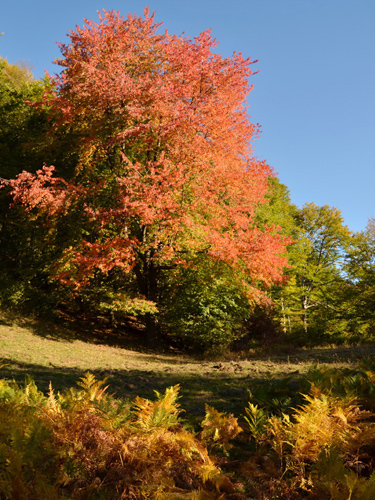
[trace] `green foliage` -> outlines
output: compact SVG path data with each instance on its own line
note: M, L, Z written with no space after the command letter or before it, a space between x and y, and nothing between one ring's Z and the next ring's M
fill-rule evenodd
M248 296L248 290L245 283L238 280L227 265L217 262L210 258L201 257L192 262L186 267L181 267L168 275L162 306L162 323L169 334L181 346L188 350L210 353L221 353L227 348L240 332L244 322L250 315L252 304Z
M27 303L32 307L37 305L38 310L52 310L59 299L56 285L49 279L52 264L59 254L58 250L66 244L67 234L72 227L67 219L65 228L59 227L57 232L44 227L45 220L36 221L20 205L10 210L9 186L0 183L0 237L0 300L5 303L19 306ZM0 58L0 112L2 119L0 126L0 180L12 178L24 171L34 172L42 167L44 162L52 163L62 156L53 145L54 139L50 133L52 124L48 121L48 108L32 105L41 100L43 94L49 86L47 80L35 80L30 70L26 66L9 64L6 59ZM68 150L74 149L72 143Z
M375 411L375 368L373 360L363 360L360 364L358 368L354 369L348 368L338 368L316 367L310 370L308 374L309 380L323 391L336 397L347 398L355 398L359 401L361 405L370 410Z
M300 209L289 207L289 213L293 218L295 225L287 224L294 243L288 250L290 268L285 271L289 278L282 287L276 287L272 293L279 319L285 338L300 345L315 345L320 343L344 341L348 340L343 333L347 329L348 317L342 303L342 295L347 286L343 272L345 253L353 243L353 236L344 224L340 211L333 207L325 206L320 207L312 203L307 203Z
M78 138L74 130L61 127L57 130L53 127L58 117L50 114L49 106L39 106L44 93L52 88L47 77L41 80L35 79L30 68L24 64L9 64L5 58L0 57L0 111L2 119L0 126L0 177L11 179L24 170L33 172L42 167L43 163L58 165L61 173L64 177L70 178L73 172L72 167L77 158Z
M347 329L349 335L357 339L373 340L375 328L375 315L374 311L375 295L375 241L374 220L370 219L366 230L361 233L356 234L352 244L348 250L346 257L344 269L346 274L346 279L347 285L341 296L342 304L345 309L348 320Z
M260 223L280 225L282 233L291 237L294 243L287 249L289 268L285 269L288 279L280 286L274 286L271 293L275 308L271 318L277 327L283 331L285 341L301 346L329 343L353 343L373 339L374 325L373 305L374 301L374 236L373 223L370 218L368 227L365 232L353 235L344 224L340 211L333 207L325 206L320 207L312 203L307 203L300 209L291 203L287 188L276 179L270 179L269 186L268 203L258 208L258 219Z
M141 316L147 314L147 313L156 314L158 311L156 304L141 298L130 298L127 294L119 292L117 293L112 291L106 290L105 297L105 302L103 299L98 305L98 310L116 312L126 316L127 315Z
M265 411L270 415L280 416L284 413L291 413L291 409L302 402L301 393L307 391L310 387L305 378L297 378L290 376L274 378L270 375L263 380L258 381L252 384L251 389L248 389L248 404L258 406L260 411Z
M43 83L34 81L31 71L25 67L9 64L6 59L0 58L0 113L2 117L0 128L0 177L8 179L13 177L25 168L35 169L41 166L43 161L36 145L39 135L45 133L45 118L40 117L37 111L25 102L35 101L41 98L43 91ZM28 285L32 280L35 267L29 267L33 254L28 244L34 236L33 231L22 210L9 211L8 189L2 188L0 192L0 249L2 257L0 261L0 287L2 298L9 302L18 303L22 302L27 292Z
M257 208L257 222L262 226L269 226L277 228L286 236L290 236L294 240L298 235L298 229L296 225L295 218L298 212L298 208L291 202L289 190L286 185L282 184L277 177L268 177L268 184L269 190L266 196L266 203L261 205ZM288 248L288 253L293 252L293 246Z
M314 484L314 498L323 498L329 495L329 500L372 500L375 496L375 471L368 478L364 477L359 477L354 471L349 469L344 465L340 456L334 449L327 454L322 452L321 456L314 466L312 475Z
M46 86L46 81L38 81L34 80L32 73L26 66L14 65L8 63L6 59L0 58L0 112L2 119L0 126L0 167L1 177L12 178L24 169L37 170L47 159L45 155L45 135L47 128L46 113L31 107L29 103L39 101Z
M247 407L245 407L245 411L246 415L244 418L247 424L251 434L254 439L259 442L265 437L267 425L269 420L269 413L255 405L249 402Z

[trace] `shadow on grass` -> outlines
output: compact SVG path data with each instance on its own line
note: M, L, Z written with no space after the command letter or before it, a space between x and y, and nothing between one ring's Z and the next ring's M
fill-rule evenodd
M156 373L152 371L132 370L91 370L98 380L107 379L108 392L118 398L134 400L137 395L149 399L155 399L155 390L162 394L168 386L180 385L180 406L186 413L186 419L200 421L204 416L206 403L220 411L230 412L238 417L242 414L247 401L248 390L259 385L270 383L270 379L263 375L253 377L223 373L207 373L200 377L192 374ZM0 368L0 378L14 380L21 386L29 376L35 382L39 390L47 394L50 382L54 390L62 392L70 387L78 387L77 382L84 372L74 368L48 367L25 363L17 363L11 360L3 359L4 366ZM290 377L281 376L280 380L284 379L289 385L289 391L293 391L298 383Z
M5 326L12 326L12 321L7 319L1 318L0 319L0 325Z
M301 363L332 364L345 362L352 363L356 363L367 357L375 356L375 344L344 346L332 346L308 348L297 348L290 346L284 348L276 344L273 348L270 348L267 352L261 355L254 356L254 359L261 361L271 360L275 363Z
M23 318L21 325L29 329L36 335L43 338L72 342L78 340L92 344L103 344L115 347L130 349L146 349L143 332L136 332L121 326L114 328L109 325L103 320L95 323L81 319L67 321L62 319L53 321L47 321L43 319L33 318Z
M172 348L166 344L151 348L147 343L144 330L130 328L124 324L120 324L115 328L108 324L107 318L90 318L86 319L81 317L64 322L59 325L54 322L47 323L43 321L33 320L26 320L25 326L31 330L37 336L50 339L72 342L78 340L91 344L104 345L121 349L125 349L144 354L151 355L151 359L158 360L160 356L167 357L170 365L179 364L185 359L192 363L200 364L208 360L199 355L186 355L178 350ZM258 353L252 354L248 352L228 353L228 359L249 360L266 361L270 360L275 363L305 363L303 362L330 364L344 362L355 363L368 356L375 356L375 343L365 345L335 346L326 346L309 348L297 347L289 345L276 344L264 350L260 344ZM219 355L218 360L225 360L225 356L221 359Z
M28 330L38 337L50 340L72 343L77 340L88 344L100 345L129 350L141 354L154 355L156 358L149 358L157 360L159 355L168 356L169 364L177 364L181 363L181 358L187 357L182 354L179 360L180 352L162 341L160 342L160 346L152 347L148 345L144 329L138 324L138 328L132 327L123 323L119 323L116 327L112 326L107 317L88 317L87 319L83 316L75 318L65 316L57 317L52 320L47 320L44 318L25 316L20 315L11 311L7 311L6 313L2 312L0 319L0 325L9 326L17 325ZM199 363L200 359L195 361Z
M33 317L20 316L17 312L7 311L1 314L0 325L9 326L16 324L28 329L35 335L42 338L58 341L73 342L77 340L90 344L108 346L132 351L136 354L147 354L150 360L160 360L160 355L172 365L177 365L187 361L192 364L200 364L210 360L198 355L194 356L184 354L177 349L161 344L159 348L151 347L147 344L144 330L139 324L137 329L120 322L116 327L110 324L109 318L85 315L74 317L62 314L50 321ZM366 345L342 346L331 346L308 348L296 347L292 345L275 344L267 347L260 345L258 352L240 352L228 353L228 357L217 358L218 361L233 360L242 361L246 360L263 361L271 361L275 363L300 363L304 362L330 364L344 362L355 363L368 356L375 356L375 343Z
M202 358L194 358L182 353L170 346L161 344L159 348L151 347L147 344L144 331L130 328L126 329L125 325L121 325L115 329L107 325L105 321L100 321L96 324L90 322L86 323L80 319L72 321L57 323L53 321L31 317L20 316L10 312L2 313L0 320L0 325L11 327L15 325L27 330L37 337L51 341L72 344L76 341L82 342L88 345L107 346L121 350L132 351L132 358L138 357L142 360L146 355L149 362L166 362L171 365L179 365L188 361L191 364L201 364Z

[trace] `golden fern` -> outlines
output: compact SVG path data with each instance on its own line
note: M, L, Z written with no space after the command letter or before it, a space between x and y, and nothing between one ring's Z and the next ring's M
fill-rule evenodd
M360 410L353 400L341 400L325 394L318 394L310 396L306 395L305 397L307 404L295 410L293 417L295 421L289 432L289 438L293 443L294 454L304 460L315 460L323 448L329 449L333 446L337 446L342 449L346 448L348 443L354 435L358 435L359 431L358 423L369 413Z
M335 493L331 492L331 500L335 498L342 500L349 498L362 500L362 496L355 496L355 491L371 491L371 484L364 484L353 470L347 469L346 464L362 464L361 457L366 457L363 450L365 446L375 443L375 427L372 422L362 422L369 417L370 413L359 408L353 399L341 400L330 395L321 393L317 388L313 387L311 395L305 395L306 404L294 410L292 417L285 415L280 420L273 416L268 422L269 441L281 460L283 475L287 472L292 474L294 484L305 490L318 492L320 487L327 491L336 481L327 476L324 480L324 467L319 468L324 461L324 457L335 456L329 464L332 476L337 478L341 485ZM321 475L316 473L312 478L309 471L316 468L322 471ZM338 492L346 490L349 496L343 497ZM354 485L352 491L350 483Z
M223 491L230 491L233 487L229 478L216 467L205 446L198 438L177 422L181 411L177 402L179 386L168 388L163 395L156 393L158 399L154 402L138 397L129 418L129 412L121 419L122 404L107 395L104 381L97 381L92 374L86 373L79 382L80 390L72 389L63 394L55 394L51 384L47 397L40 394L31 382L23 389L5 385L0 388L4 396L0 404L0 498L42 498L46 500L57 500L61 498L92 498L93 493L99 497L115 499L126 498L217 500L224 497ZM224 447L238 425L234 417L222 417L221 421L222 437Z
M98 402L102 400L108 387L108 386L103 387L107 380L107 378L101 380L97 380L93 374L87 371L80 379L77 383L83 390L83 393L86 399L90 401L98 401Z
M253 404L250 401L245 409L246 414L244 417L253 438L257 441L261 441L265 438L269 417L266 411Z
M180 385L176 385L166 389L165 394L162 395L156 391L157 400L153 402L147 399L143 398L137 396L133 407L133 412L136 418L135 422L137 426L145 430L150 430L156 427L163 427L167 428L176 425L179 420L179 416L181 412L178 402Z
M231 414L227 415L206 404L205 406L206 414L204 419L201 425L203 429L201 433L201 438L206 442L210 443L219 447L225 452L233 446L228 442L235 438L242 430L238 423L238 420Z

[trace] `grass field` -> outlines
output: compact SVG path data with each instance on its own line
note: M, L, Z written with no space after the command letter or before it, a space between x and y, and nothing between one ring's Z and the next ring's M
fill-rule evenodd
M0 318L0 357L5 364L0 371L1 376L22 383L27 375L31 376L41 390L47 391L50 381L55 390L62 390L74 385L83 372L90 371L99 379L107 378L110 392L121 398L133 399L136 395L153 399L155 390L161 392L171 385L181 384L181 405L192 418L204 416L205 402L221 411L225 411L240 415L246 402L248 391L261 385L282 381L289 391L293 391L293 383L306 374L311 367L322 364L332 367L354 367L363 357L375 354L375 346L328 348L305 350L289 349L288 353L257 356L253 353L235 359L217 360L201 360L176 354L155 353L134 350L136 339L129 338L107 339L97 332L81 334L78 328L72 329L3 314Z

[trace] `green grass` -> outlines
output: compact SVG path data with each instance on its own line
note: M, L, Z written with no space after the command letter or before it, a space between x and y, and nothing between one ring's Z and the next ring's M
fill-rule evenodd
M296 380L301 379L313 365L324 364L333 367L354 367L361 358L375 353L375 348L370 346L351 348L292 350L287 354L261 356L249 355L245 359L209 360L199 360L186 356L133 350L138 341L134 336L114 339L94 330L82 332L78 329L60 328L52 324L4 315L0 317L0 357L6 365L0 369L0 376L22 383L26 376L30 375L41 390L47 391L50 381L55 390L61 391L73 385L84 372L91 371L99 380L108 377L109 391L120 398L134 398L138 395L152 399L155 390L162 392L171 385L181 384L181 405L192 418L204 416L205 402L222 411L231 412L238 416L243 410L248 392L260 387L276 384L275 392L292 391ZM142 345L140 337L138 343Z

